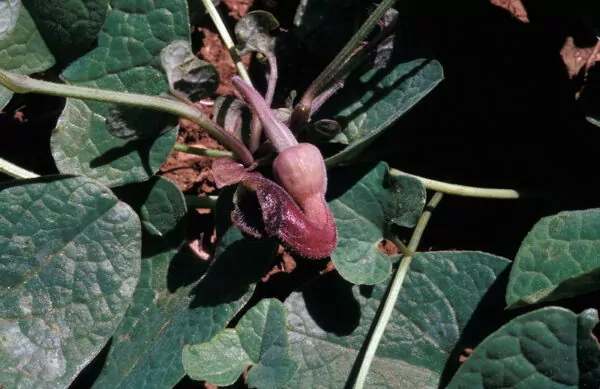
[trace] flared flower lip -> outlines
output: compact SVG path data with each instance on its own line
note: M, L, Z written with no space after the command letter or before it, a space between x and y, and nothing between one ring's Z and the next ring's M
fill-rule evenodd
M323 193L321 201L323 211L319 213L318 220L312 219L303 212L301 208L284 188L256 172L249 171L242 165L228 157L214 159L212 167L217 188L238 184L234 198L234 209L232 213L232 219L236 226L249 235L259 238L265 236L274 237L293 252L307 258L318 259L330 256L337 246L337 234L334 217L327 206ZM245 201L251 196L253 201ZM261 215L258 221L256 215Z

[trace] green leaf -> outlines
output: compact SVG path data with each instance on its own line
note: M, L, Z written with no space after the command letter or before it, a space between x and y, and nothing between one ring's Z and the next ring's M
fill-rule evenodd
M392 56L396 39L396 33L393 32L380 41L375 49L376 56L373 59L373 69L387 68L389 66ZM393 8L389 8L379 22L378 27L382 30L389 30L394 28L397 23L399 12Z
M185 371L192 379L201 381L202 380L207 381L215 385L224 386L233 384L243 372L246 366L250 365L252 361L241 345L239 336L235 329L224 329L208 342L192 345L187 345L183 348L182 357L182 361Z
M514 319L484 340L473 352L462 365L446 389L479 388L533 388L556 389L587 388L597 387L600 377L600 351L596 340L592 333L594 327L598 322L598 315L596 309L589 309L577 315L566 309L558 307L547 307L523 315Z
M375 284L383 281L389 276L391 269L391 259L378 248L388 224L393 220L402 225L414 225L415 220L414 216L421 214L425 201L424 188L416 189L421 184L402 180L389 176L387 163L380 163L357 181L356 174L350 174L350 177L343 177L344 171L339 171L330 175L329 195L335 199L328 203L334 215L338 232L338 245L331 258L338 272L347 280L356 284ZM341 194L335 194L336 189L348 185L340 182L345 179L350 183L350 187ZM411 190L403 191L404 186L410 186Z
M336 94L323 108L323 113L318 115L336 120L342 125L342 130L350 142L348 146L338 153L325 159L328 167L344 163L349 163L367 146L441 82L443 78L443 70L438 61L420 59L398 65L392 69L380 69L367 71L357 80L348 80L343 93Z
M251 116L250 111L243 101L230 95L220 95L215 99L213 109L213 120L223 128L231 132L246 144L248 144L249 139Z
M587 210L564 212L540 219L523 241L514 261L506 294L506 302L511 308L546 301L553 301L600 289L600 209L591 209Z
M12 97L12 92L6 88L2 86L0 86L0 110L1 110L8 104Z
M93 388L122 389L137 387L149 389L171 389L185 374L181 360L184 345L206 342L220 332L249 300L258 281L270 265L277 246L273 241L244 238L236 228L231 228L220 238L215 254L215 258L201 280L197 281L204 272L203 265L199 260L183 253L176 255L174 259L153 257L148 264L152 271L142 272L142 278L149 287L135 292L147 295L131 308L124 320L133 322L122 335L115 338L116 347L115 352L109 355L110 361L103 369ZM151 301L149 307L143 304Z
M509 260L481 252L428 252L415 256L400 296L378 349L365 386L370 388L418 389L443 387L440 380L457 368L459 353L466 347L471 346L489 332L502 305L503 284L497 277L507 269ZM292 356L300 365L286 389L313 387L343 388L351 381L357 367L357 358L388 287L385 282L371 287L353 285L331 272L310 283L300 292L293 293L285 303L289 313L288 329Z
M67 99L67 103L58 121L51 138L52 153L59 170L66 174L85 175L99 180L110 186L117 186L150 178L159 168L168 154L172 150L177 133L177 129L173 129L153 141L145 139L126 140L117 138L110 134L104 127L105 118L93 112L87 104L81 100Z
M285 326L287 321L285 308L281 302L275 299L264 299L244 315L236 327L242 346L255 364L250 371L247 378L248 384L251 388L278 389L285 385L297 369L297 364L289 355L289 344Z
M21 7L21 0L4 0L0 2L0 40L4 39L10 34L17 24L18 19Z
M183 195L177 186L167 179L155 176L149 181L119 187L114 190L120 199L128 203L139 214L142 225L142 267L139 281L131 303L120 326L116 330L105 363L106 368L102 372L95 386L101 387L105 381L110 386L118 382L120 369L130 368L146 349L158 331L174 313L181 301L187 299L187 295L195 282L205 273L207 265L180 248L185 238L187 209Z
M389 179L391 184L388 190L393 191L400 208L396 216L392 218L392 223L398 226L411 228L416 226L424 208L427 198L426 189L420 181L412 177L404 176L391 176Z
M173 182L163 177L155 176L147 182L127 185L114 190L121 200L125 201L137 212L140 217L144 233L150 234L145 238L144 246L149 244L169 248L179 248L185 239L187 209L183 193Z
M594 115L589 115L591 116L586 116L586 120L590 123L596 126L600 127L600 118L599 118Z
M341 131L341 127L336 121L328 119L321 119L308 123L304 130L308 141L312 143L322 143L326 142L347 144L345 136Z
M253 388L275 389L282 388L295 372L297 365L289 356L289 346L285 326L286 320L286 312L282 303L275 299L263 299L242 317L234 330L226 329L209 342L193 345L189 345L184 348L182 357L185 370L192 379L208 381L221 386L233 384L247 365L254 364L247 377L248 385Z
M109 0L23 0L23 4L31 14L46 43L61 66L65 66L92 49L95 43L109 8Z
M213 94L216 90L219 84L219 76L215 67L209 63L201 60L196 57L192 51L189 41L178 40L171 43L162 50L160 55L162 65L166 72L171 90L181 93L185 98L191 101L197 101Z
M31 17L24 7L17 7L18 2L10 1L0 2L0 29L3 33L0 36L0 68L2 69L24 74L29 74L42 71L47 69L54 65L54 59L46 46ZM12 92L0 85L0 110L6 106L12 96ZM12 18L15 16L15 11L18 18L16 25L11 27Z
M125 314L138 280L140 269L140 244L141 236L139 219L129 206L120 201L103 185L83 177L48 176L44 178L11 182L0 189L0 288L0 336L2 343L0 350L0 376L5 387L34 388L65 388L102 348L111 336Z
M105 128L108 133L117 138L123 139L131 143L139 140L145 142L152 141L173 129L177 124L177 118L165 112L152 112L150 116L157 121L152 125L140 125L147 120L148 110L144 108L130 106L126 107L118 105L110 105L108 113L105 123Z
M275 47L275 38L270 36L270 32L278 28L280 23L270 12L259 10L248 12L237 23L234 31L239 44L236 47L240 55L243 55L252 52L258 52L265 55L273 51Z
M63 72L62 78L69 83L78 85L153 95L168 92L167 78L160 66L160 51L172 41L190 38L186 0L121 0L113 3L98 38L98 47L73 63ZM175 142L177 130L168 131L156 139L150 139L146 136L131 140L114 137L107 133L106 122L111 110L108 104L67 99L67 104L51 141L52 152L58 168L61 172L85 175L99 180L110 186L117 186L146 180L154 174L170 152ZM125 112L122 116L133 134L160 134L173 118L163 113L126 107L118 107Z

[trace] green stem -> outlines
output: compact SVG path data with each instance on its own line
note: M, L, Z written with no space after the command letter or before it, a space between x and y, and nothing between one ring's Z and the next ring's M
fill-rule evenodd
M236 51L234 43L224 23L212 1L213 0L201 0L216 27L221 37L234 61L240 75L243 80L252 85L249 75Z
M437 207L443 196L441 192L436 192L426 207L419 220L408 245L409 254L403 258L397 270L384 303L381 313L379 316L366 350L354 385L354 389L363 389L369 369L375 355L376 351L392 313L400 292L412 259L416 251L425 229L430 219L433 210Z
M214 158L223 157L233 157L233 153L226 151L210 149L204 149L183 144L175 144L173 150L180 152L202 156Z
M381 19L388 10L394 4L396 0L383 0L369 16L353 36L337 55L312 83L303 95L299 105L310 109L313 99L326 87L329 82L348 59L352 57L356 49L365 39L379 20Z
M114 91L56 83L33 79L27 76L4 71L0 71L0 84L17 93L39 93L64 97L90 100L137 106L170 113L177 116L185 118L199 125L207 131L210 135L227 148L233 151L244 164L251 165L254 160L251 153L240 140L230 133L221 128L195 107L173 99L162 97Z
M524 195L516 190L508 189L486 188L467 186L438 181L426 178L403 172L394 168L390 168L389 173L393 176L406 176L414 178L420 181L426 189L427 189L452 195L460 196L481 198L504 199L516 199L524 197Z
M216 207L218 196L211 196L201 197L194 195L184 195L187 207L191 209L200 208L208 208L213 209Z
M37 174L22 168L4 159L0 158L0 172L4 173L18 179L25 179L41 177Z

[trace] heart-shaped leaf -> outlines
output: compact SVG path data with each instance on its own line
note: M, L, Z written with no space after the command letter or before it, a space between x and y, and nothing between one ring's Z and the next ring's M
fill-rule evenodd
M157 121L152 125L139 126L138 123L143 123L146 119L149 110L140 107L113 105L109 105L109 108L105 123L105 128L108 133L114 137L123 139L131 143L137 141L147 142L155 140L159 136L168 132L178 123L175 117L165 112L152 112L152 116Z
M304 128L307 140L313 143L322 143L326 142L347 144L348 143L345 135L341 131L341 127L338 122L328 119L321 119L310 123Z
M17 24L17 20L19 16L21 8L21 0L5 0L0 3L0 40L4 39L10 34Z
M369 388L420 389L436 389L443 386L442 381L458 367L460 352L466 347L471 347L492 330L502 303L503 282L499 282L498 277L508 266L509 260L481 252L429 252L415 255L400 296L379 346L365 385ZM292 357L299 362L299 368L286 387L291 389L313 387L341 388L351 384L357 365L357 358L388 288L387 282L370 287L352 285L333 271L310 283L300 292L293 293L285 302L289 315L288 328Z
M223 128L232 133L246 144L249 140L251 114L244 102L230 95L221 95L215 99L215 102L213 108L213 120Z
M12 97L12 92L6 88L2 86L0 86L0 110L1 110L8 104Z
M185 0L122 0L112 4L98 38L98 47L73 63L63 72L62 79L72 84L154 95L168 92L167 78L160 66L160 51L173 40L189 39L189 22ZM156 139L147 134L160 134L171 120L175 122L176 118L154 111L121 107L117 108L130 113L122 115L131 133L141 135L136 139L120 139L109 134L106 127L111 105L98 102L86 102L69 99L51 140L52 153L60 172L85 175L100 180L111 187L146 180L156 172L173 147L177 133L176 129L168 131Z
M373 60L373 69L378 69L387 68L391 60L394 49L394 44L396 40L396 34L392 32L388 35L379 43L375 49L376 56ZM380 20L377 26L383 31L387 30L391 32L397 23L399 12L391 7Z
M183 195L177 186L165 178L155 177L148 181L115 188L115 193L139 214L142 225L143 240L142 247L142 263L140 279L130 305L120 326L116 329L110 349L105 361L104 367L94 387L114 387L121 378L119 374L124 369L132 369L140 355L144 353L158 330L173 314L181 300L185 300L194 283L198 281L206 270L207 264L200 262L185 250L179 251L185 237L187 210Z
M161 246L178 249L185 239L187 209L184 197L180 189L171 181L163 177L155 176L147 182L133 184L113 189L119 198L127 203L137 212L140 217L144 233L149 235L144 242L144 246L151 245Z
M117 186L150 178L160 167L174 145L177 129L173 129L155 139L142 138L130 140L116 138L105 127L105 118L93 112L88 104L80 100L68 99L51 138L52 154L59 170L64 173L80 174L96 178L110 186ZM142 127L139 131L135 129L130 131L123 128L119 129L129 135L145 131L147 127Z
M114 196L109 189L94 181L81 177L50 176L26 181L12 181L0 188L0 292L0 374L2 384L9 388L65 388L101 349L111 336L123 317L136 287L140 270L140 222L133 210Z
M216 90L219 84L219 76L214 66L197 58L192 51L191 46L189 41L178 40L173 42L161 50L161 61L162 65L165 70L171 90L180 93L187 99L194 102L213 94Z
M278 28L280 24L275 17L269 12L260 10L256 10L248 13L237 22L234 31L239 43L236 47L241 56L250 52L258 52L264 54L272 52L275 46L275 38L270 36L270 32Z
M577 315L566 309L558 307L547 307L517 317L484 340L461 366L446 389L454 389L471 388L475 389L492 388L516 389L521 388L545 388L549 389L592 388L597 387L600 379L600 350L592 331L598 322L598 315L596 309L588 309Z
M401 180L397 177L389 177L387 164L381 163L357 181L355 174L350 174L349 181L354 183L345 192L339 195L333 192L337 187L346 186L335 180L343 180L342 171L338 171L330 175L330 196L335 198L328 203L334 215L338 232L338 245L331 258L338 272L347 280L356 284L375 284L384 280L389 276L391 269L391 259L378 248L388 224L394 220L400 225L413 226L423 209L425 201L425 190L419 182Z
M398 226L411 228L416 226L425 206L427 196L426 189L420 181L412 177L404 176L390 176L387 184L385 188L393 192L400 209L396 212L396 216L391 219L392 223Z
M588 209L590 210L562 212L556 215L543 218L536 224L523 241L514 261L506 294L506 302L511 308L546 301L553 301L600 289L600 209Z
M243 316L234 329L227 329L217 335L209 342L184 347L182 358L185 370L190 377L197 380L205 380L218 385L224 386L233 384L248 365L253 365L247 377L248 385L253 388L275 389L282 388L295 372L297 365L289 356L289 347L285 325L287 320L285 308L280 301L273 299L263 299Z
M54 58L48 49L28 11L17 1L0 1L0 68L2 69L24 74L29 74L42 71L47 69L54 65ZM6 106L12 96L12 92L0 85L0 110ZM18 20L13 19L18 16Z
M46 43L61 66L66 66L91 49L95 43L109 8L109 0L23 0L23 4L31 14Z
M398 65L392 69L384 69L370 70L363 74L357 79L348 80L343 93L334 95L318 115L336 120L342 125L342 130L349 141L349 145L338 153L325 159L328 167L350 162L368 145L441 82L443 78L442 66L436 60L428 60L420 59Z
M252 364L252 360L242 346L240 340L238 333L235 329L226 329L217 334L208 342L192 345L187 345L183 348L182 361L185 371L192 379L207 381L214 385L225 386L233 384L239 378L246 366Z
M168 257L167 253L143 259L148 268L142 274L141 285L149 285L136 290L136 299L126 316L115 349L94 385L93 389L126 389L136 387L151 389L171 389L185 374L181 360L183 345L206 342L224 329L228 323L249 300L258 281L268 268L276 251L276 245L273 241L244 238L236 228L229 228L219 240L213 261L201 280L196 282L204 272L204 264L198 262L198 258L180 252L173 258Z
M285 328L287 320L286 310L281 302L275 299L264 299L243 316L236 327L242 346L255 364L250 371L247 378L249 386L255 388L275 389L283 387L294 373L298 364L290 358L288 338Z

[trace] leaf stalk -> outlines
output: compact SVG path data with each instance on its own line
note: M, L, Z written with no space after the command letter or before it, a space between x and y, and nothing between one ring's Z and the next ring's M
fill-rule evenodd
M0 172L4 173L13 177L17 179L27 179L41 177L37 174L22 168L4 159L0 158Z
M233 153L226 151L211 149L204 149L183 144L176 144L173 149L175 151L201 156L213 158L224 157L233 157Z
M388 169L391 176L406 176L414 178L420 181L426 189L444 193L451 195L479 198L502 199L518 199L524 197L523 193L512 189L486 188L461 185L444 182L422 177L408 173L392 168Z
M399 266L393 279L382 309L381 313L378 318L374 329L370 338L355 381L354 388L359 389L363 388L371 365L377 349L390 318L401 290L411 262L417 249L425 229L431 217L433 211L437 206L444 195L437 191L432 197L422 214L414 230L407 248L408 250L408 255L404 256Z
M302 126L303 118L307 119L312 107L313 101L328 85L337 73L354 53L356 49L360 46L377 23L393 5L396 0L383 0L369 16L353 36L329 64L310 85L305 92L296 108L292 117L292 128L296 129Z
M212 1L213 0L201 0L208 13L216 27L225 45L234 61L241 78L249 84L252 85L252 83L248 73L236 51L234 43L224 23Z
M199 125L220 143L232 151L246 165L251 165L254 161L252 154L240 140L214 123L203 113L193 106L170 98L140 94L107 90L63 84L34 79L27 76L0 70L0 84L17 93L39 93L57 96L129 105L152 109L173 114L187 119Z

